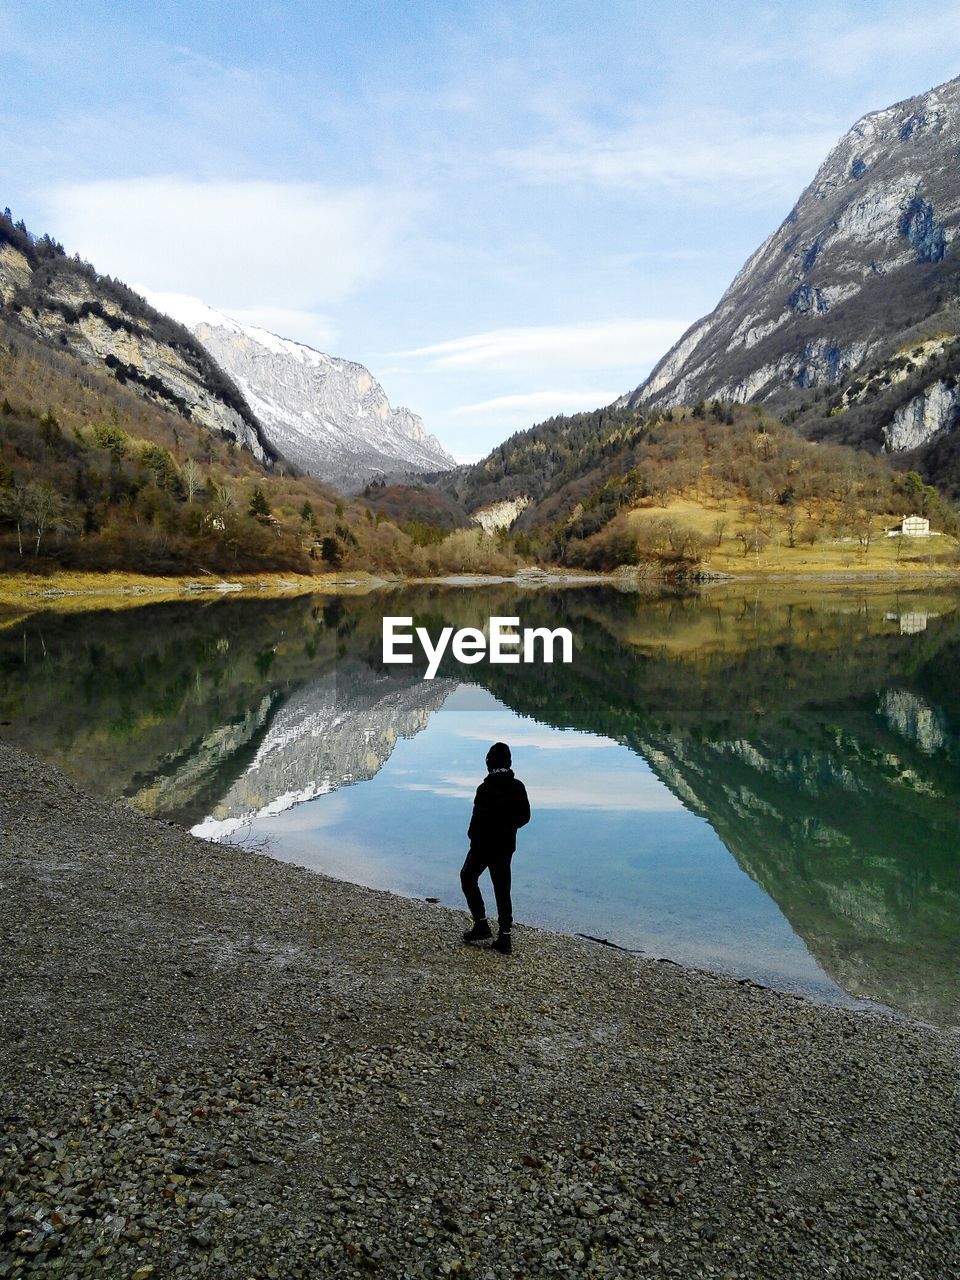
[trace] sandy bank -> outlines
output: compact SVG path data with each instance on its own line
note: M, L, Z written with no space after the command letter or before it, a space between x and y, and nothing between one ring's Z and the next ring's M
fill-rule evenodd
M627 566L610 573L568 570L559 567L519 569L515 574L460 573L431 577L377 575L363 571L322 574L311 576L278 573L163 577L121 572L103 573L0 574L0 609L7 612L53 608L62 611L81 611L96 608L133 608L153 601L190 598L205 600L225 595L273 598L286 595L323 594L365 594L386 587L429 585L472 587L511 584L523 589L613 586L625 591L638 590L645 592L683 585L699 588L747 583L804 584L814 587L867 584L948 586L960 582L960 569L919 566L825 568L791 571L737 566L736 571L703 568L680 580L671 575L655 576Z
M0 1121L0 1276L247 1277L509 1275L733 1277L947 1277L959 1274L956 1042L925 1027L840 1011L521 926L512 959L458 946L462 917L439 908L352 886L258 856L197 841L178 829L84 796L54 770L10 747L0 745Z

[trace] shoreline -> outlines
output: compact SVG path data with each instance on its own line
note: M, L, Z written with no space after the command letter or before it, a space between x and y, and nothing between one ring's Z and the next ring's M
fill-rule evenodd
M829 568L793 572L749 570L735 574L704 569L702 573L681 579L647 576L628 568L605 573L538 568L519 569L513 574L448 574L436 577L385 576L362 571L312 576L276 573L234 576L225 578L183 575L164 577L119 572L102 573L0 574L0 607L17 608L41 606L68 609L96 607L127 608L160 600L193 599L204 601L238 594L246 599L317 594L366 594L379 590L428 585L459 587L511 585L524 589L611 586L625 592L683 588L705 591L742 584L769 583L829 587L849 585L944 586L960 583L960 569L917 568L840 570Z
M845 1010L520 925L511 959L459 944L464 915L195 838L179 828L86 795L55 770L0 742L0 875L6 908L0 934L0 1117L0 1276L241 1276L558 1275L782 1278L947 1276L960 1270L960 1181L956 1137L957 1037L880 1013Z

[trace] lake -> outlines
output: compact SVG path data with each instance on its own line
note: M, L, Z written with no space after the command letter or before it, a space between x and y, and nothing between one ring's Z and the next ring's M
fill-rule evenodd
M490 742L507 740L535 811L513 861L517 921L588 936L645 953L843 1004L876 1004L947 1027L960 1023L960 593L935 587L799 586L765 583L682 591L420 586L360 595L169 603L115 611L0 616L0 735L57 765L86 788L195 830L356 882L461 907L458 877L472 799ZM411 616L435 635L443 625L482 627L490 616L519 616L522 626L568 626L576 647L571 665L460 665L447 656L435 680L423 680L423 667L382 665L382 616Z

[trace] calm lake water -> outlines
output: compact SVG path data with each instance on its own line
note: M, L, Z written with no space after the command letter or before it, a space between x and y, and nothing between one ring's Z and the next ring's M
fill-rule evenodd
M947 1026L960 1023L960 594L934 589L814 589L768 585L715 588L699 594L639 594L608 589L410 588L361 596L157 605L117 612L0 618L0 734L58 765L85 786L213 837L231 839L342 878L456 906L471 803L489 743L507 740L535 811L514 859L516 918L844 1004L871 1001ZM573 664L530 667L444 664L433 682L415 667L382 667L381 618L412 615L419 626L482 626L490 615L520 616L522 626L568 626L576 639Z

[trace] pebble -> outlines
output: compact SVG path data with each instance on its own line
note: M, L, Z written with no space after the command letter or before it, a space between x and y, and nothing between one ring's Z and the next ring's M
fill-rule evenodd
M833 1009L519 925L511 959L461 947L462 917L441 908L342 883L243 850L200 842L174 827L87 797L53 769L4 744L0 751L0 1276L185 1280L189 1277L458 1276L492 1280L524 1275L697 1280L944 1279L960 1276L956 1036L876 1014Z

